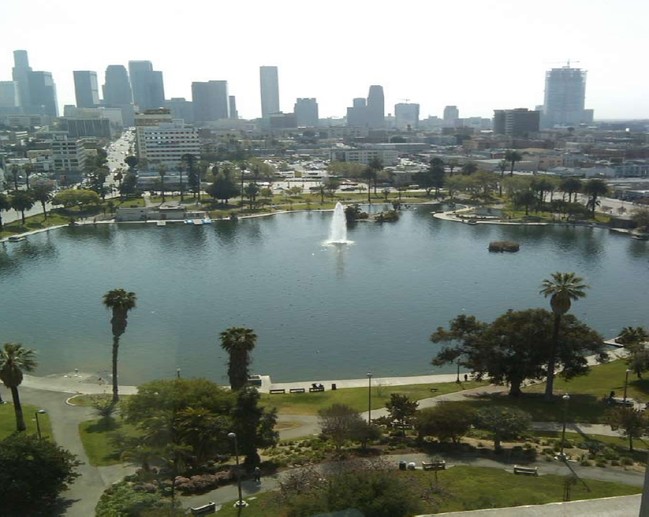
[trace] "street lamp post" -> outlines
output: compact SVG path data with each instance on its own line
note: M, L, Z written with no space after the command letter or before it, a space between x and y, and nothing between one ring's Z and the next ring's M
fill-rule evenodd
M238 500L235 504L235 507L240 508L247 506L247 504L242 498L241 481L241 477L239 463L239 457L238 442L236 433L230 432L227 437L234 441L235 454L236 462L237 478L238 496Z
M624 390L623 397L623 406L626 407L627 395L628 380L629 374L631 371L630 369L626 369L625 376Z
M35 412L36 425L37 429L37 434L39 439L42 439L42 437L39 419L39 414L45 414L47 410L41 409L40 409Z
M568 406L570 398L569 394L566 393L562 398L564 402L563 421L562 433L560 453L560 458L562 461L566 461L566 458L564 452L565 435L566 429L567 414Z
M368 379L368 424L371 424L371 387L372 373L368 371L367 375Z

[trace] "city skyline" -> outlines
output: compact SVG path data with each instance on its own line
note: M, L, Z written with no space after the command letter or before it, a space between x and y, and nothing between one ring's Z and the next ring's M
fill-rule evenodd
M649 118L649 98L645 93L649 72L635 63L634 52L647 46L643 23L649 13L649 5L638 0L623 0L613 5L600 0L547 1L541 8L510 0L487 2L468 0L462 4L438 6L414 0L403 1L395 11L364 0L349 4L336 0L317 5L308 15L292 0L283 0L270 4L249 0L230 5L205 5L196 0L156 13L143 5L117 0L99 13L88 12L87 4L76 0L60 2L6 0L0 25L7 47L0 55L0 80L10 80L14 48L27 50L33 71L51 71L57 90L60 113L64 104L75 104L73 70L96 71L101 84L107 65L128 65L129 61L148 60L164 75L165 98L190 97L192 82L227 80L229 94L236 96L238 112L243 119L260 117L259 66L272 65L279 67L280 106L287 113L298 98L317 98L321 117L343 117L354 98L365 97L371 84L383 85L385 97L385 114L394 114L394 104L409 102L421 104L420 117L441 116L445 105L457 105L461 116L492 117L494 109L533 108L543 103L546 71L567 64L588 71L586 106L594 110L596 119L627 118Z

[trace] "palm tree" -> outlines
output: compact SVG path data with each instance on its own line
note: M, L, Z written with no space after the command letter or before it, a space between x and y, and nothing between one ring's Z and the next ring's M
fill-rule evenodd
M248 378L248 367L251 361L249 353L255 348L257 337L252 329L240 327L232 327L220 333L221 346L229 355L228 374L230 385L233 390L240 389L246 385Z
M555 272L550 276L553 278L543 280L540 293L546 297L550 296L550 303L554 318L552 346L548 359L546 388L545 395L546 400L551 400L553 396L553 385L555 373L555 369L556 357L559 345L559 332L562 316L568 312L571 306L571 301L575 301L586 296L585 289L590 287L583 283L583 278L576 276L574 272L566 273Z
M34 206L34 201L30 192L28 191L21 190L19 191L14 191L11 195L10 199L11 207L15 210L21 212L21 216L22 224L25 225L25 211L30 209Z
M22 382L23 378L23 372L30 372L34 370L37 365L35 358L35 351L25 348L20 343L5 343L2 350L0 348L0 379L11 392L13 400L16 422L17 431L21 432L26 430L21 403L20 402L18 387Z
M606 181L596 178L588 180L583 186L582 192L587 195L589 199L586 206L591 209L592 216L594 219L596 206L599 205L598 197L607 195L609 191Z
M509 150L505 152L505 160L511 163L510 176L513 176L514 166L515 168L515 163L522 160L522 155L518 152L513 150Z
M136 294L122 289L115 289L106 293L103 297L103 303L108 309L112 310L112 316L111 321L113 338L112 359L113 402L115 403L119 401L118 388L117 362L120 338L126 330L128 312L136 306Z
M162 202L163 204L165 201L165 191L164 180L166 173L167 169L165 165L160 165L158 168L158 173L160 177L160 186Z
M8 211L11 207L11 203L9 198L5 194L1 193L0 194L0 229L1 231L3 227L2 216L2 211Z

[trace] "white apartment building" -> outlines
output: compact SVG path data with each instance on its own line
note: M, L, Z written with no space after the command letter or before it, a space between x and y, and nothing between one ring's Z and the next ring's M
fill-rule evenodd
M138 156L139 160L145 160L151 168L161 164L170 167L176 167L181 161L182 156L186 154L192 154L198 159L200 155L200 141L197 129L181 120L172 120L168 110L154 110L158 113L136 114L136 139Z

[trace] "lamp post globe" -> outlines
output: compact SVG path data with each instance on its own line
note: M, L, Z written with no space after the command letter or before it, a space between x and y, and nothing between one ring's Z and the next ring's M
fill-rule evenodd
M568 406L570 399L570 395L566 393L562 398L564 402L563 421L562 432L560 453L559 456L562 461L566 461L566 457L564 453L565 435L566 430L567 414Z
M231 432L226 436L234 441L235 454L236 466L237 482L238 494L238 501L233 505L237 508L247 507L247 503L242 499L241 476L240 470L239 459L238 442L236 433Z

